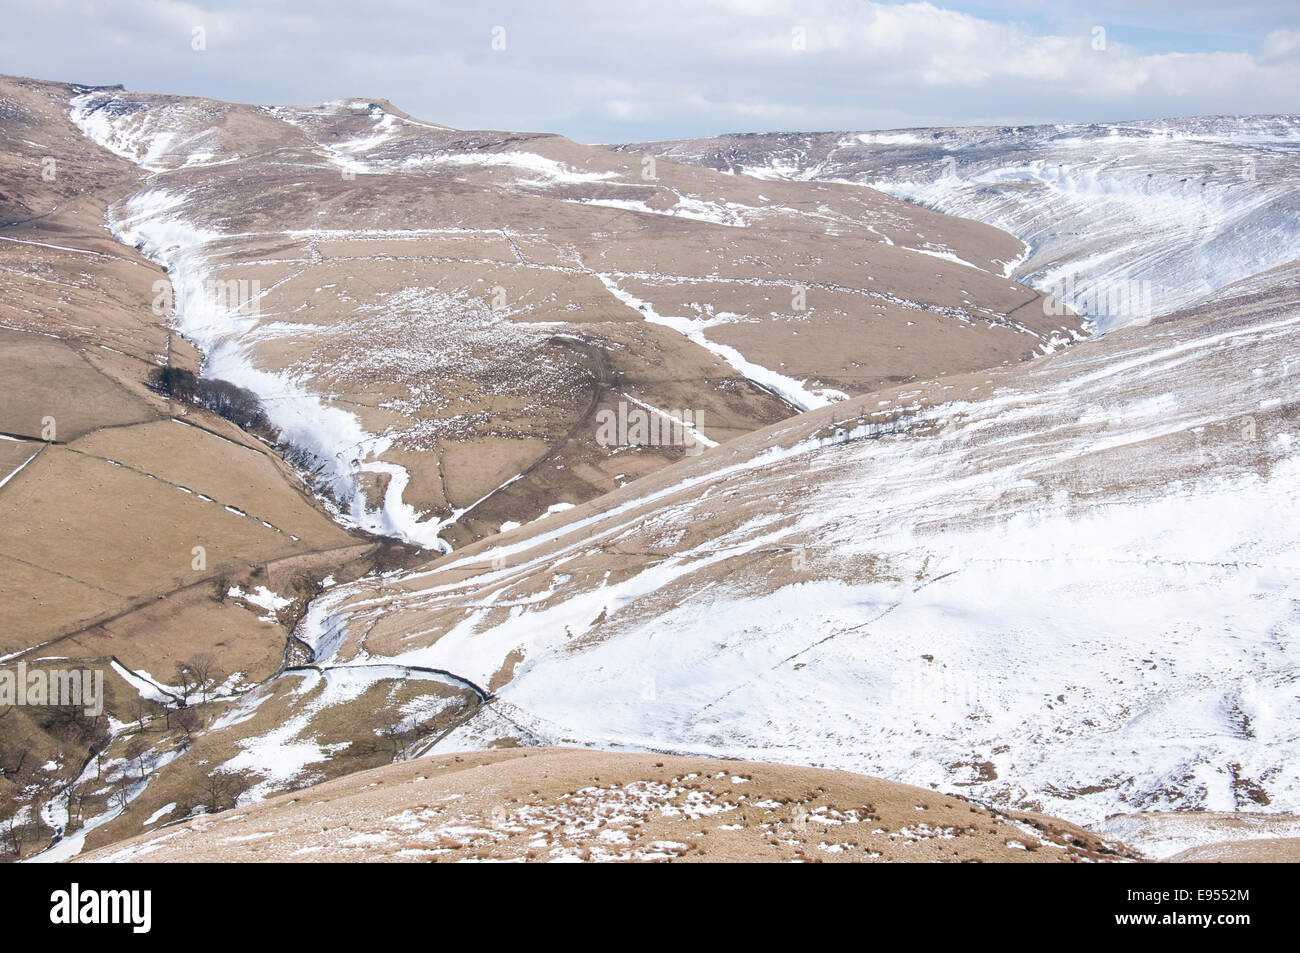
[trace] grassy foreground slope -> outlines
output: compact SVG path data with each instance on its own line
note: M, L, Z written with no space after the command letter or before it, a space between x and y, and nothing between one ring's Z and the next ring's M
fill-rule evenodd
M1042 816L991 810L959 798L872 778L819 769L663 755L613 753L561 748L528 748L438 756L368 771L234 811L171 825L85 856L88 861L530 861L656 861L1097 862L1132 858L1126 848L1071 825Z

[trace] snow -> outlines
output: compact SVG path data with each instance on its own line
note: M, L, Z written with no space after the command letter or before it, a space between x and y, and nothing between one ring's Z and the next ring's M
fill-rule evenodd
M215 147L222 139L220 115L227 107L223 104L210 103L199 106L171 103L152 97L91 91L71 98L70 119L86 136L111 152L153 173L209 164L216 154Z
M144 779L127 785L126 804L114 803L105 811L88 819L78 830L65 836L41 852L26 859L24 863L55 863L68 861L80 854L84 847L86 838L91 832L116 819L144 792L158 772L181 754L179 749L157 751L153 771ZM47 826L57 830L66 830L68 821L67 812L67 799L55 797L46 803L42 816ZM91 758L73 785L82 785L96 769L95 760Z
M290 598L281 597L263 585L251 592L245 592L240 586L234 586L229 588L227 595L239 599L264 610L264 614L259 618L263 621L270 622L277 622L277 611L288 606L294 601Z
M2 488L36 458L40 452L40 448L29 456L20 464L14 469L0 478L0 488Z
M347 590L341 587L316 597L308 604L307 611L295 630L296 637L307 645L313 651L313 662L323 662L331 658L344 637L342 626L345 620L333 612L347 594Z
M815 149L802 136L779 137L756 161L745 161L742 172L754 178L857 183L949 213L995 225L1028 243L1025 256L1006 264L1006 274L1062 299L1105 331L1173 312L1243 278L1300 258L1300 174L1295 159L1300 152L1300 116L1210 117L1146 122L934 130L923 136L907 131L840 136ZM1108 289L1150 287L1152 314L1095 304ZM710 152L704 139L695 153L675 151L674 158L698 162Z
M98 257L112 257L99 252L62 245L23 239L19 239L6 236L0 236L0 240L14 243L65 251Z
M434 673L411 671L401 666L377 664L340 666L288 672L301 680L295 691L304 700L295 706L291 717L260 734L242 738L238 741L239 753L220 766L218 770L249 773L260 779L240 797L245 803L263 799L301 781L313 767L328 760L350 743L324 744L314 738L312 723L317 714L327 709L354 702L380 680L424 679L463 688L463 684ZM432 696L414 701L405 712L407 726L431 719L458 702L454 697ZM271 689L263 686L245 699L236 709L219 720L212 728L224 727L252 718L259 706L271 696Z
M744 213L761 212L758 208L723 202L711 202L677 193L678 199L674 205L666 209L653 208L641 200L584 198L571 200L578 204L608 207L652 215L683 218L731 227L745 227L751 223Z
M1260 419L1257 438L1243 436L1241 416L1290 385L1282 374L1251 374L1249 368L1296 366L1300 316L1263 308L1249 319L1211 317L1117 334L1032 365L985 399L937 407L940 435L866 438L865 426L835 439L814 439L723 465L525 539L474 554L476 561L509 556L510 570L481 574L470 601L457 562L402 577L403 592L422 605L441 604L460 618L432 644L403 651L397 659L485 680L517 649L525 659L497 694L513 720L540 740L833 766L1100 824L1111 814L1174 809L1296 811L1300 804L1300 714L1300 438L1292 418ZM520 581L611 547L639 550L650 527L702 531L703 538L599 583L552 582L544 598L519 602L507 616L493 608ZM805 551L816 570L796 575L749 567L760 553ZM736 519L709 533L715 501L733 496ZM340 606L359 624L383 602ZM1268 794L1267 807L1252 801L1253 785Z
M1095 303L1110 287L1150 285L1154 315L1170 313L1240 279L1300 257L1300 225L1295 196L1300 181L1293 157L1300 147L1294 128L1252 127L1249 122L1226 119L1218 134L1204 135L1130 126L1136 134L1118 135L1118 127L1070 127L1062 134L1034 126L1010 138L972 133L945 144L946 156L925 166L912 162L863 183L943 211L994 224L1031 244L1032 252L1007 270L1091 317L1103 332L1151 316Z
M668 327L721 358L733 367L736 371L764 389L770 391L801 411L829 405L844 396L841 392L828 389L814 390L807 387L805 381L799 381L746 359L736 348L709 340L705 332L712 325L707 321L692 318L661 315L647 302L620 287L614 277L597 273L598 278L612 294L626 305L644 316L645 320Z
M1274 838L1300 838L1300 819L1293 817L1275 817L1254 813L1233 813L1228 814L1192 815L1167 814L1148 817L1113 816L1100 826L1107 835L1119 839L1154 859L1164 859L1188 849L1223 842L1235 842Z
M869 133L858 135L854 137L860 144L877 145L928 145L932 142L914 134L906 133Z
M396 445L393 435L366 432L358 416L305 386L301 373L269 370L257 364L253 344L277 333L274 322L263 323L256 307L231 305L208 292L208 285L235 236L195 224L200 212L190 207L195 198L173 187L151 185L110 209L110 224L119 240L135 246L168 270L175 294L175 326L205 354L204 375L226 380L257 393L282 440L298 456L311 461L316 487L338 505L340 521L372 533L395 537L432 549L449 550L439 534L449 520L429 519L403 498L411 478L405 468L380 458ZM200 114L145 98L91 93L73 99L71 117L89 138L157 174L211 157L212 151L195 152L197 143L211 143ZM325 147L330 159L352 164L395 136L400 127L430 125L395 116L374 105L342 100L322 105L319 113L329 115L360 111L359 120L371 123L371 133ZM568 172L554 161L522 152L484 161L513 165L562 180L570 174L581 182L614 174ZM269 109L268 113L310 131L311 110ZM361 487L376 475L388 478L383 497L373 508ZM318 235L301 229L290 236L309 239ZM388 233L371 229L374 238Z
M143 826L147 827L155 823L174 811L177 806L176 802L170 802L157 810L145 820Z
M869 156L870 173L782 154L749 175L852 180L1008 229L1026 244L1005 271L1088 311L1108 337L1036 365L980 401L952 402L932 412L939 437L851 432L768 450L573 520L555 503L526 538L473 557L521 556L510 569L481 574L482 597L466 601L457 562L399 578L414 602L452 606L461 618L430 645L414 641L387 665L339 666L301 676L304 702L292 719L248 740L225 767L259 775L255 798L292 784L334 752L307 733L314 712L354 700L380 677L419 677L406 666L436 666L486 684L512 652L524 651L499 705L540 739L836 766L1125 829L1114 814L1190 808L1231 811L1251 806L1251 787L1267 793L1267 811L1300 810L1300 667L1300 446L1289 407L1299 319L1294 300L1267 316L1124 330L1142 316L1098 311L1099 288L1151 283L1155 313L1166 314L1259 270L1300 258L1295 124L1189 120L1172 127L1149 124L951 132L940 144L904 132L850 136L836 162ZM176 292L176 326L206 354L205 372L258 392L286 442L320 463L321 479L352 525L437 548L444 521L424 519L404 498L410 474L380 456L398 445L289 373L260 368L251 345L285 330L251 311L218 306L204 290L235 236L203 225L190 196L156 178L112 211L114 233L168 269ZM376 154L401 135L403 120L370 105L368 132L321 148L345 170L487 169L528 175L518 184L567 185L607 181L618 173L582 171L532 152L426 153L390 160ZM167 127L166 117L90 94L73 100L72 119L92 139L154 173L214 160L210 136ZM706 334L735 315L665 316L623 286L638 275L596 274L615 298L729 362L739 373L805 411L845 396L757 364ZM313 601L298 631L319 664L331 665L365 613L392 611L382 596L355 601L360 584L340 587ZM603 546L632 540L648 526L694 541L596 584L554 570ZM626 199L585 202L744 226L754 209L683 197L666 213ZM403 327L455 304L408 288L375 306ZM497 600L529 572L551 581L501 614ZM491 744L491 711L454 731L455 743ZM818 572L775 572L770 552L808 552ZM272 614L289 601L263 587L230 592ZM747 501L733 520L699 538L730 494ZM286 232L290 238L416 234L373 229ZM1185 832L1148 837L1153 853L1205 841ZM143 696L166 700L162 685L114 665ZM369 474L388 477L382 502L372 510L361 487ZM263 693L237 705L219 725L253 718ZM909 250L966 266L948 247L928 245Z
M87 93L73 99L71 118L84 135L120 157L125 158L151 171L164 171L166 167L159 161L165 153L174 135L167 133L146 132L136 124L126 125L118 121L115 115L105 110L91 108L104 102L101 94Z
M689 434L690 438L689 444L705 447L718 447L718 442L710 439L698 430L694 422L687 422L672 412L661 409L624 392L620 392L620 395L633 403L654 414L665 421L680 428L683 434Z
M143 698L164 705L174 704L179 693L171 692L144 673L130 670L114 659L110 664L113 670L133 689Z
M961 265L979 270L979 266L973 264L961 258L949 249L945 248L936 248L904 246L906 250L923 254Z
M581 172L563 163L535 153L511 151L484 153L457 153L417 154L403 159L401 165L406 169L436 168L445 166L468 168L500 168L517 169L543 178L546 184L570 185L605 181L618 177L619 173L613 171L595 172Z
M300 129L312 138L312 120L322 117L329 119L361 117L373 120L369 134L359 135L347 140L323 142L312 139L330 162L344 172L368 174L377 170L369 154L397 137L402 121L398 116L388 113L379 106L360 101L336 100L322 104L318 109L297 109L290 107L262 107L266 113Z
M283 441L319 462L322 475L334 499L342 503L347 521L372 533L395 536L430 548L447 549L438 534L444 523L422 520L422 515L402 499L410 474L398 465L375 459L392 445L392 438L366 433L356 415L330 403L298 382L291 373L271 371L255 366L250 347L260 321L256 313L232 309L206 290L222 234L193 225L181 213L187 200L183 193L151 189L132 195L111 223L120 241L141 246L145 254L167 268L174 289L177 327L205 353L205 375L226 380L257 393ZM380 508L371 511L358 481L364 473L383 473L391 477Z

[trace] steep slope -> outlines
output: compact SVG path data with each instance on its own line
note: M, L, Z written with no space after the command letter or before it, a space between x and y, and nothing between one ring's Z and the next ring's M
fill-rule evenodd
M491 745L579 744L838 767L1119 831L1156 856L1189 841L1146 819L1153 811L1255 811L1278 823L1297 806L1295 679L1297 270L1293 262L1222 288L1259 251L1292 262L1281 165L1250 195L1214 178L1224 215L1157 230L1141 201L1109 219L1093 193L1067 207L1069 230L1120 225L1053 244L1047 188L1010 186L971 213L1004 217L1035 244L851 184L751 179L528 133L450 131L372 99L272 108L14 80L5 82L2 133L18 141L5 182L5 333L0 553L13 563L0 607L14 626L6 654L34 665L91 656L116 685L98 721L3 716L0 770L15 813L62 860L177 819L251 802L399 760ZM1095 261L1106 280L1185 280L1177 256L1218 228L1230 236L1191 305L1139 328L1089 312L1110 334L1064 350L1085 326L1053 300L1018 283ZM274 424L259 436L144 387L145 376L165 362L251 388ZM631 411L674 426L678 439L609 439L599 420ZM46 181L31 172L54 146L85 181ZM377 554L369 531L454 554ZM624 780L675 784L691 769L650 776L643 758ZM374 834L395 835L380 800L362 807ZM582 758L547 797L571 801ZM535 782L517 763L501 788ZM764 851L752 831L727 850ZM958 850L994 850L979 831ZM56 419L57 441L34 428Z
M336 526L316 505L291 471L262 443L214 414L170 402L145 387L149 372L168 359L178 368L198 368L198 352L167 328L166 314L152 306L168 279L155 265L114 240L102 223L107 205L138 186L138 171L87 141L67 118L67 85L9 80L3 86L6 193L15 204L6 213L26 212L0 230L0 427L5 448L0 483L0 558L3 569L0 652L6 656L76 633L93 643L144 603L156 610L159 599L271 561L360 543ZM152 669L169 656L152 652L131 662ZM278 659L282 633L266 647Z
M206 372L250 388L264 399L275 426L349 524L443 549L592 497L707 446L811 407L897 381L1011 363L1071 341L1080 322L1001 274L1022 246L997 230L925 211L874 192L844 186L762 183L580 145L550 135L457 131L411 119L379 101L343 100L311 107L253 107L147 94L95 91L73 98L72 116L89 137L147 169L146 185L109 212L116 235L166 266L176 288L176 325L204 352ZM685 430L676 440L610 444L598 434L601 412L647 414Z
M168 723L159 703L178 700L156 684L175 680L177 665L199 662L217 695L243 692L281 667L290 630L317 581L331 571L351 579L372 567L375 543L349 534L331 519L296 475L266 443L204 408L165 399L145 386L150 373L168 360L175 369L198 370L198 351L171 330L157 297L171 287L163 270L111 236L104 222L107 206L140 188L139 170L89 141L68 119L68 98L85 91L57 83L0 79L0 657L5 675L73 667L99 673L106 685L102 710L88 715L80 706L0 706L0 858L48 844L67 808L84 796L87 816L108 810L116 785L103 781L102 760L124 757L135 715Z
M565 508L797 411L897 381L1018 361L1072 340L1080 322L1001 274L1021 245L1009 235L852 187L759 183L577 145L552 135L454 131L410 117L382 100L345 100L308 107L258 107L9 78L0 80L0 371L0 617L6 666L89 668L111 685L101 711L8 709L0 716L0 787L5 855L60 859L139 831L147 820L211 810L416 755L465 722L491 697L488 689L449 671L362 661L313 665L318 648L290 634L305 610L313 631L338 596L330 588L400 565L416 552L374 532L441 549ZM161 367L251 388L271 418L248 429L145 384ZM603 432L602 413L655 424L648 438Z
M1300 258L1300 117L1221 117L1081 125L921 129L868 133L736 135L707 139L621 147L761 178L858 182L951 214L991 223L1023 239L1031 249L1011 274L1057 297L1105 330L1176 311L1234 282Z
M1298 806L1296 668L1298 534L1296 373L1300 368L1300 304L1294 265L1234 286L1206 305L1024 365L846 402L737 440L553 520L467 549L424 570L339 590L301 630L325 666L361 658L442 667L489 686L498 697L444 742L446 750L507 740L666 750L840 767L1102 825L1110 814L1179 809L1288 811Z
M369 771L224 814L168 825L84 857L90 862L439 861L489 860L555 862L573 861L1090 862L1127 859L1132 855L1119 845L1050 818L993 811L958 798L842 772L671 756L614 754L555 748L525 749L435 757Z

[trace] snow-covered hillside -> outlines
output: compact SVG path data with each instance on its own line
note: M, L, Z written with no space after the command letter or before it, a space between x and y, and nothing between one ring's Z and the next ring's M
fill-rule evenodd
M1172 312L1238 280L1300 257L1300 117L1233 117L1007 128L927 129L885 133L743 136L632 147L763 178L846 181L870 186L943 211L996 225L1027 242L1032 251L1013 271L1015 277L1066 302L1105 330Z
M1002 273L1021 245L1007 234L856 188L749 181L664 162L652 170L638 159L546 135L458 131L412 118L382 101L338 100L311 107L260 107L92 88L70 98L70 118L91 140L145 170L142 186L108 211L114 235L168 269L175 299L155 289L155 307L174 305L174 326L203 353L205 374L248 388L260 398L288 456L303 467L346 525L441 550L615 487L681 455L680 447L604 447L597 442L595 414L631 403L661 417L686 408L708 444L891 380L984 367L1047 352L1077 337L1079 317L1054 311Z
M340 100L309 107L252 107L99 88L64 95L85 148L118 171L92 219L166 271L153 314L201 351L204 371L259 395L291 461L353 532L399 536L428 550L392 546L344 572L322 562L293 594L272 578L270 557L220 596L257 591L295 616L261 610L279 668L230 702L194 744L137 793L140 820L179 802L168 792L222 769L242 774L248 800L355 769L353 758L410 758L514 742L699 755L841 768L1069 819L1164 855L1209 837L1151 820L1152 811L1300 812L1300 581L1300 230L1296 215L1300 122L1287 118L853 134L743 136L606 149L545 135L457 131L411 118L383 101ZM697 449L601 441L597 416L620 408L691 426ZM91 831L91 847L135 831L127 813ZM130 372L136 386L159 364L159 343ZM1098 336L1060 300L1092 317ZM208 641L204 622L182 638Z
M1232 288L1203 310L1119 332L1021 367L848 404L861 419L819 412L710 452L540 530L522 530L423 572L359 588L330 617L335 659L381 657L447 669L496 688L500 699L447 742L449 750L505 736L827 765L955 791L1099 826L1109 814L1169 809L1294 810L1299 807L1300 429L1295 395L1300 366L1300 299L1290 270Z

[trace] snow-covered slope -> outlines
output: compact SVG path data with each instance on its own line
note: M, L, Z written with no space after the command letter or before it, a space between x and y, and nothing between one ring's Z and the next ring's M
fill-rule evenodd
M1094 826L1113 813L1183 808L1293 810L1300 806L1299 656L1300 608L1300 301L1293 269L1230 288L1208 307L1109 335L1021 367L853 402L740 439L536 529L526 527L420 572L357 588L331 615L335 659L384 657L443 668L492 686L499 699L447 742L453 749L506 736L835 766L1049 812Z
M764 178L859 182L952 214L997 225L1029 243L1031 253L1014 267L1013 276L1068 303L1105 330L1174 311L1236 281L1300 257L1300 116L1226 117L1080 125L911 130L889 133L739 136L627 147Z
M1075 339L1081 322L1001 274L1021 244L1002 232L852 187L750 181L665 162L658 165L547 135L460 131L411 118L383 101L346 99L309 107L259 107L92 88L71 96L71 118L90 139L148 172L142 188L109 210L114 234L167 268L174 287L174 326L205 355L205 372L257 393L285 446L348 525L441 550L536 517L555 504L581 502L683 455L680 444L605 446L595 418L631 405L662 418L688 412L706 445L889 381L996 365L1048 351Z
M636 148L755 177L653 162L548 136L443 130L366 99L270 110L97 90L72 101L80 128L148 173L142 187L109 211L115 233L170 269L178 327L204 350L208 370L259 392L288 443L358 526L438 547L459 524L456 550L419 567L333 585L304 615L291 648L331 681L359 667L409 688L421 670L460 688L438 712L437 751L519 741L678 752L840 767L1104 826L1112 814L1190 809L1280 812L1300 809L1295 637L1300 628L1300 432L1295 395L1300 336L1292 119L759 138ZM207 742L250 752L237 766L264 777L256 797L297 782L275 762L290 726L311 767L347 770L333 748L381 730L391 699L310 706L292 690L298 675L269 680L251 721L229 720ZM689 407L710 450L696 457L598 445L593 415L621 402L665 417ZM1107 333L1072 347L1081 323L1010 275L1079 304ZM1026 241L864 188L863 183L1007 227ZM192 756L168 765L147 809L171 803L167 778L203 768ZM236 305L210 297L212 281L257 283ZM348 730L338 736L304 723L303 714Z

